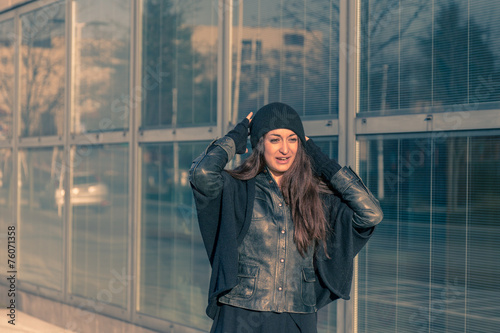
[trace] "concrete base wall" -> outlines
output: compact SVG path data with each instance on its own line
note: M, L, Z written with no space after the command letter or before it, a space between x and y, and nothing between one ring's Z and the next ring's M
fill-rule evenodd
M98 332L113 333L156 333L160 332L171 333L200 333L201 331L167 322L162 322L157 319L152 320L152 327L159 327L156 331L136 325L129 322L81 309L75 306L69 305L40 296L16 290L16 309L41 320L71 331L81 333L94 333ZM0 285L0 295L7 295L8 289L5 285ZM0 306L4 307L3 302Z

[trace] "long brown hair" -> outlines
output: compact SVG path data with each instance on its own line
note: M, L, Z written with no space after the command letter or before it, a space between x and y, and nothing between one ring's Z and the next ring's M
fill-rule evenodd
M286 203L290 206L294 227L294 240L300 254L304 255L312 244L322 243L326 252L326 238L329 228L324 214L323 207L319 194L323 189L318 178L313 175L310 159L301 143L299 143L295 159L293 163L290 167L283 175L280 182L280 188ZM235 178L243 180L251 179L264 170L266 164L264 156L264 135L260 139L249 157L239 166L233 170L228 170L229 174Z

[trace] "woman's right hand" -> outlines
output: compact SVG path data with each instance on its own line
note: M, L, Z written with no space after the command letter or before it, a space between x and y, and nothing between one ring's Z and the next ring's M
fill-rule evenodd
M249 133L248 130L249 126L253 112L250 112L245 119L235 126L234 129L228 132L227 136L231 137L235 143L236 149L236 154L243 154L249 151L246 147Z

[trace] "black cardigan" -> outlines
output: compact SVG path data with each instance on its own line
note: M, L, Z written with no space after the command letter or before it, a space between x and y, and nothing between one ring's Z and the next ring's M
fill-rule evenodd
M255 195L255 179L245 181L237 180L223 170L223 190L219 196L213 198L209 198L203 195L192 186L198 215L199 226L212 269L206 313L210 318L214 319L218 310L218 297L232 289L238 282L237 276L238 266L238 246L242 241L249 227L251 220ZM322 194L322 199L325 204L325 217L332 227L333 231L327 239L328 259L321 245L317 247L314 261L317 275L315 286L318 309L339 298L349 299L353 270L353 259L366 243L371 236L375 227L364 229L356 229L352 224L353 211L337 196L330 194Z

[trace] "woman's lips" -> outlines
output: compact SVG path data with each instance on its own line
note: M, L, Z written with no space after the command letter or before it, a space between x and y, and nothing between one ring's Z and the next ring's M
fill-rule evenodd
M287 164L290 158L291 157L276 157L276 160L278 164Z

